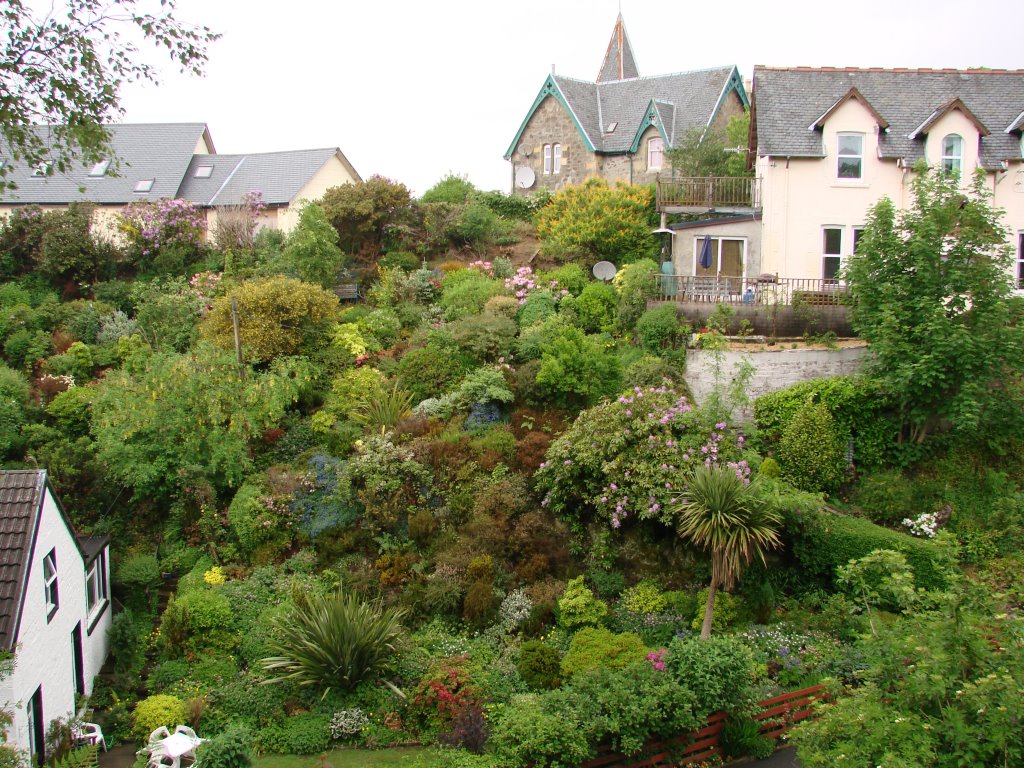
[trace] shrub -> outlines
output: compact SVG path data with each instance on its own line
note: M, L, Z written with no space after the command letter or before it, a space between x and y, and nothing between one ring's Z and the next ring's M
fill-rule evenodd
M781 470L776 460L771 457L767 457L762 462L758 470L759 474L768 478L779 478L781 474Z
M742 616L745 609L743 597L719 590L716 594L715 604L713 610L712 630L722 630L736 624ZM698 594L696 602L697 607L691 622L691 629L700 630L702 626L709 589L705 588Z
M180 610L184 611L189 632L201 642L203 637L218 632L229 632L235 627L236 617L227 598L219 593L208 589L192 590L179 597L176 602Z
M778 448L778 454L782 477L804 491L832 491L841 483L845 473L846 445L828 409L821 403L808 402L801 407L784 429Z
M338 246L338 233L329 222L322 206L307 201L301 207L297 224L288 235L280 259L286 271L303 281L330 288L337 282L339 272L345 260L345 255Z
M556 688L561 684L561 654L553 647L539 640L526 641L522 646L516 668L520 676L531 690L538 691Z
M196 762L207 768L250 768L252 762L251 753L252 735L244 726L236 725L231 725L221 733L203 741L197 750L197 757Z
M643 389L654 387L668 386L676 388L685 387L683 380L683 371L685 367L685 357L681 356L678 360L661 357L650 354L644 354L626 366L623 379L623 387L627 390L639 387Z
M260 552L264 558L271 559L284 552L291 542L294 534L291 524L293 515L289 504L283 499L272 494L267 487L263 477L258 475L248 478L235 495L227 511L228 524L237 539L242 553L248 559Z
M667 608L667 601L658 584L651 581L645 580L627 590L623 596L623 605L630 612L644 614L659 613Z
M463 603L463 617L472 625L479 628L486 626L492 622L496 615L500 604L500 599L494 589L491 579L477 579L470 587L465 596Z
M573 711L549 712L540 706L542 699L536 695L515 697L495 725L493 736L496 752L504 764L518 766L533 765L539 768L568 768L579 765L593 755L583 724Z
M619 263L635 261L650 255L657 246L649 231L657 224L651 187L621 184L611 187L603 180L591 179L578 186L568 186L556 193L549 204L536 215L537 234L546 253L561 254L583 252L600 259L610 259Z
M554 296L548 289L541 289L531 291L519 308L517 319L518 324L521 329L526 329L555 315L557 306Z
M112 579L114 585L124 587L127 592L138 590L145 590L157 586L161 579L160 569L156 555L148 553L134 553L129 555L114 568Z
M410 191L403 184L378 176L374 176L367 180L333 187L325 192L320 203L324 209L328 219L339 234L339 245L346 253L366 261L371 261L387 248L396 226L409 220L412 208Z
M576 306L579 322L582 329L589 333L610 332L616 327L618 296L615 290L611 285L601 282L593 282L586 285L576 302Z
M454 717L449 731L440 735L438 740L442 744L454 747L460 747L476 754L481 754L489 737L490 729L487 718L480 704L471 702L461 708Z
M657 294L658 278L658 265L648 257L623 267L616 275L613 282L619 294L618 319L620 328L625 331L632 330L647 308L647 301Z
M569 581L562 595L558 600L559 624L567 628L590 624L597 624L608 612L607 604L595 598L592 591L584 585L584 577L580 576Z
M478 362L496 362L501 358L510 358L514 342L518 329L515 322L507 317L484 312L480 314L466 317L451 324L450 331L454 340L462 350L473 356Z
M713 636L705 641L695 637L674 639L669 645L665 661L669 672L680 685L689 689L704 710L702 718L714 711L743 712L756 701L755 680L755 666L750 649L740 640L733 637Z
M720 740L722 748L727 755L736 758L750 756L756 759L763 759L769 757L774 751L775 746L773 740L760 734L760 723L750 718L729 718L721 731Z
M311 595L297 589L292 592L293 609L273 619L273 624L279 633L271 642L272 656L262 660L263 669L275 676L268 683L294 679L301 685L315 686L326 694L334 688L351 689L377 672L395 651L394 643L400 632L403 612L363 602L356 595L339 590L328 596Z
M915 585L930 590L942 590L947 583L948 554L942 547L934 542L884 528L864 519L836 515L823 510L802 515L802 520L792 522L789 526L793 537L792 552L809 577L818 579L831 587L837 567L846 565L850 560L864 557L876 549L894 550L902 553L913 570Z
M538 275L538 282L549 286L553 282L558 285L550 287L561 290L567 290L571 296L579 296L583 291L589 282L589 276L581 265L574 263L569 263L547 272Z
M164 199L153 202L140 202L131 204L119 214L119 225L128 242L128 251L141 272L178 275L183 274L187 266L197 260L204 248L205 216L195 204L181 199Z
M641 638L633 633L616 634L605 628L593 627L585 627L574 635L567 652L561 663L561 670L563 677L568 678L581 671L604 668L611 669L621 669L635 662L643 660L647 651Z
M569 405L590 405L607 396L612 396L621 389L622 374L619 360L602 339L585 335L575 327L558 326L549 340L541 343L541 364L536 377L536 383L542 386L552 400Z
M415 403L448 391L473 368L473 361L471 357L457 348L453 343L437 338L423 348L410 350L399 362L397 372L399 381L403 388L412 393Z
M354 708L335 712L332 716L329 724L331 739L343 741L357 735L371 722L362 709Z
M184 721L185 715L184 701L174 696L163 694L157 694L142 700L135 707L133 713L133 733L138 740L145 742L153 731L162 726L173 728Z
M481 313L486 303L491 297L503 293L505 287L501 281L493 279L474 269L468 269L450 274L445 278L439 303L444 310L445 319L454 320Z
M684 328L680 323L675 304L664 304L644 312L637 321L636 330L641 344L647 351L656 352L677 346L684 332Z
M378 342L372 346L376 349L388 349L398 341L401 330L401 322L395 312L388 308L379 308L368 313L356 322L356 326L361 334L368 344L372 344L371 340Z
M263 751L279 754L287 754L310 755L325 752L330 747L330 715L322 714L306 713L287 717L261 730L257 736L257 742Z

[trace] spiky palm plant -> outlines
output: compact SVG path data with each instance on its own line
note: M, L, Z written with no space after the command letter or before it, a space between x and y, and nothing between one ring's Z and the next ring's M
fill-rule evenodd
M689 479L687 490L681 496L674 511L679 521L678 529L679 535L712 554L712 574L701 634L702 639L710 638L716 593L719 587L727 589L733 585L744 567L757 557L764 561L766 551L781 544L778 532L781 516L758 502L755 486L746 483L735 471L726 467L700 465Z
M401 419L409 413L412 405L413 397L408 391L402 388L396 383L389 389L382 389L371 391L367 396L353 411L351 417L353 421L366 427L377 428L384 430L395 427Z
M366 603L357 596L340 589L329 595L310 594L296 589L291 593L295 609L275 619L276 638L271 641L271 649L276 655L262 659L261 664L264 670L274 674L266 683L295 680L301 685L322 686L324 697L334 688L351 689L378 671L395 651L395 643L402 630L401 621L405 611L385 608L380 604Z

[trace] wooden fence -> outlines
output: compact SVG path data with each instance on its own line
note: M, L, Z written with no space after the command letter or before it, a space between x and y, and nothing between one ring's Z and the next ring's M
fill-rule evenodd
M844 304L847 291L846 286L837 281L814 278L802 278L703 276L668 274L658 274L658 292L654 300L684 303L720 303L761 306L780 305L838 306Z
M682 766L700 762L715 756L724 757L719 738L729 716L720 712L710 716L704 728L659 742L649 742L640 753L629 757L612 751L610 747L599 748L598 756L582 764L580 768L654 768L658 766ZM796 723L814 716L813 703L828 697L824 686L818 685L800 690L787 693L759 702L760 711L753 718L760 723L760 734L776 740Z

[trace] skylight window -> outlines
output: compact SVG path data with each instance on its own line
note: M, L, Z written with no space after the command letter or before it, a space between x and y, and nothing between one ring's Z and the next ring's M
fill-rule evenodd
M211 177L214 169L212 165L202 165L197 167L195 172L194 177L200 179L206 179Z
M91 177L101 177L105 176L111 163L110 159L105 159L96 163L90 170L88 174Z
M48 162L44 161L37 164L33 170L32 175L34 177L44 177L49 176L52 168L52 164Z
M146 193L151 191L154 185L155 179L144 179L137 182L134 188L134 192L139 193Z
M612 133L616 130L618 122L614 121L607 124L606 129L606 133Z

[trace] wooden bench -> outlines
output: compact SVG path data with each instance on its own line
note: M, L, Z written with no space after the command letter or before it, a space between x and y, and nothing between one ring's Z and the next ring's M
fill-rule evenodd
M335 286L334 292L341 301L350 300L354 301L360 298L359 288L357 283L346 283Z

